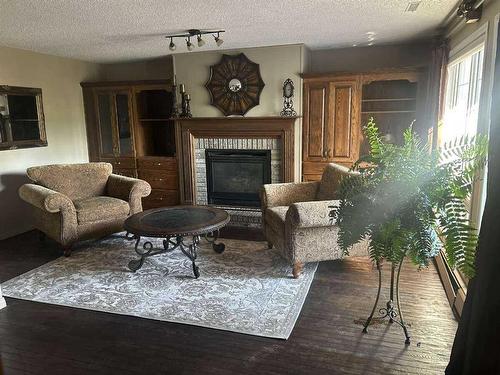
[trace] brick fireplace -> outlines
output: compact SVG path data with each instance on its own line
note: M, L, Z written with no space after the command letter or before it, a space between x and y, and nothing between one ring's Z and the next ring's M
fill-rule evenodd
M211 204L226 208L231 215L233 225L258 225L260 218L259 202L255 194L261 183L293 182L294 178L294 125L296 118L266 117L228 117L224 118L198 118L179 120L176 125L178 154L180 169L181 203L186 204ZM237 167L228 160L217 165L215 170L207 157L213 154L228 155L236 159ZM210 192L214 188L219 190L219 197L233 197L243 192L244 200L209 200ZM217 179L225 179L226 181L215 180L210 187L210 177ZM268 167L269 176L264 175ZM207 172L207 160L209 167Z

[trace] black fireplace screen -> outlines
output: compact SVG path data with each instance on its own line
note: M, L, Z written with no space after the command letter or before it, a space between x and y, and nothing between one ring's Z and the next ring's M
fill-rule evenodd
M271 155L270 150L231 150L205 149L206 157L207 185L208 203L213 204L256 207L260 206L259 191L262 185L271 182Z

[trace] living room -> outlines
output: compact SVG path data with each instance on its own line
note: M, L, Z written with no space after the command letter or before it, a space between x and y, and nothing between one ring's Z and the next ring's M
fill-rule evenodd
M499 138L500 57L497 53L500 0L251 2L219 1L16 1L0 1L0 350L0 374L106 374L207 373L310 374L335 373L500 374L496 333L499 303L496 248L499 199L493 192L500 178L495 143Z

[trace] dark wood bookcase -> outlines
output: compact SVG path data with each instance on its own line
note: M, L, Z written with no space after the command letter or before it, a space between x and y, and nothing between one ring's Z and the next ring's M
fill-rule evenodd
M113 166L114 173L144 179L152 185L152 194L143 200L144 209L178 204L179 199L175 133L175 122L171 118L172 93L170 80L149 81L101 82L87 82L81 83L84 99L89 157L90 161L101 161L110 162Z

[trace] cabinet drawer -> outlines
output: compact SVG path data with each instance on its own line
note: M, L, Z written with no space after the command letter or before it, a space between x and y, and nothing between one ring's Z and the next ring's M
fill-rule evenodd
M173 171L155 170L139 170L138 174L140 179L147 181L153 189L174 190L178 190L178 182L177 173Z
M138 165L139 169L143 170L149 169L162 170L177 171L177 162L175 158L160 158L162 157L155 158L151 158L138 158Z
M118 169L135 169L136 165L135 158L101 158L101 161L111 163L113 167L113 170Z
M142 203L143 201L143 209L155 208L160 207L167 206L177 205L179 200L178 195L178 191L171 190L167 190L153 189L148 197L143 198Z

